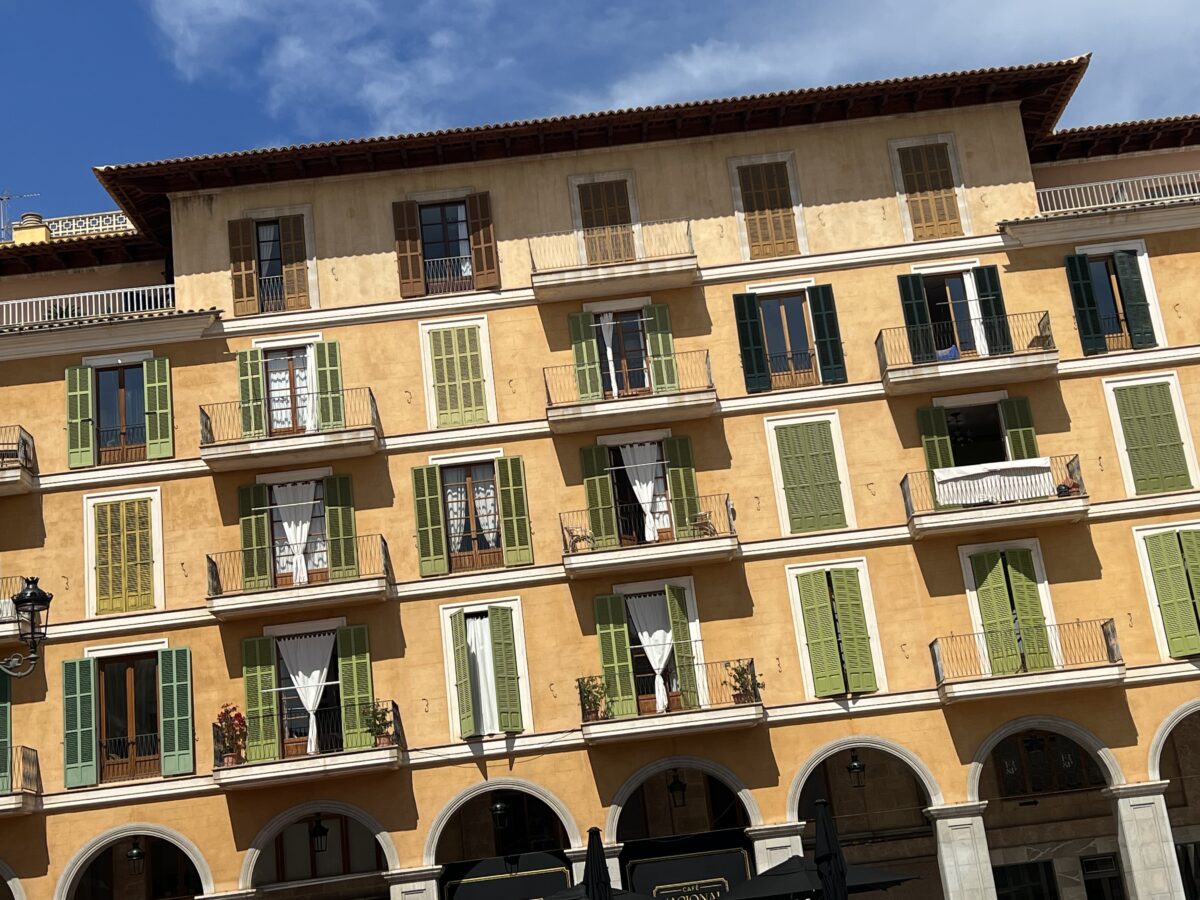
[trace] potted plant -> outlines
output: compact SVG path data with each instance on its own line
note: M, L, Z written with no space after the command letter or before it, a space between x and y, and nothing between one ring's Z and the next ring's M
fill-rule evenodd
M728 680L724 683L731 688L733 704L738 705L758 702L760 696L759 691L765 687L765 683L757 677L752 660L744 660L735 662L725 662Z
M220 709L216 722L219 738L219 748L222 758L222 765L226 767L236 766L243 761L243 753L247 737L247 725L245 717L237 705L226 703Z
M365 712L366 727L374 739L375 746L379 748L387 747L393 745L392 726L392 720L389 709L385 705L379 704L373 704L368 706Z
M603 678L595 675L578 679L578 685L583 721L588 722L599 721L609 716L606 703L606 691Z

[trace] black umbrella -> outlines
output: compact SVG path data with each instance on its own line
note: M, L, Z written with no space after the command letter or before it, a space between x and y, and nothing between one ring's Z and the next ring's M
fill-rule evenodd
M821 883L823 900L848 900L847 868L835 825L827 800L819 798L816 802L816 840L814 858Z
M642 895L612 887L600 831L598 827L591 827L589 832L583 876L578 885L556 892L545 900L651 900Z

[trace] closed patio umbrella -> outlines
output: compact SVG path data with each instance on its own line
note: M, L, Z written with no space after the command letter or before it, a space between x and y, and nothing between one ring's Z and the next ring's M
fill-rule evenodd
M589 829L583 876L579 884L555 893L545 900L651 900L642 895L612 887L600 831L596 826Z
M814 857L822 889L822 900L848 900L849 893L846 864L831 811L827 800L820 799L816 801L816 841Z

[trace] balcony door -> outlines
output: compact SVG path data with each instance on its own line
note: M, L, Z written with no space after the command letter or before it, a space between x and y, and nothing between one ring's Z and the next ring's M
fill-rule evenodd
M286 308L283 282L283 268L280 224L278 220L256 222L256 248L258 268L258 287L260 302L260 311L265 312L277 312Z
M982 315L974 290L969 291L966 282L967 276L963 273L924 276L925 289L933 335L934 347L939 359L978 355L987 355L986 338L979 326Z
M96 382L96 428L100 464L118 464L146 460L146 429L144 373L141 363L135 365L97 369L95 374Z
M454 201L445 203L422 205L419 212L426 287L427 294L439 294L474 290L474 283L466 201Z
M629 195L629 183L624 179L580 183L577 187L585 257L588 265L605 265L631 261L638 258Z
M449 552L449 567L451 572L467 572L504 566L503 550L499 530L499 514L494 462L486 462L460 466L447 466L441 470L444 510Z
M665 591L625 595L628 635L638 716L695 708L698 703L690 638L690 634L675 636ZM691 669L685 685L680 686L679 655L688 655L687 664ZM687 645L682 652L676 652L681 643Z
M759 316L762 324L763 338L772 390L807 386L815 383L813 355L809 337L810 331L804 295L782 297L766 296L759 300Z
M314 430L312 360L311 348L305 346L294 348L268 351L263 354L268 406L268 425L270 436L284 436Z
M160 772L160 743L157 655L152 655L107 659L100 662L100 715L101 783L159 776Z
M661 442L646 442L609 447L610 463L616 509L620 545L633 545L674 540L674 533L670 511L666 464Z
M323 753L340 752L343 748L341 696L335 632L330 631L277 639L276 656L281 751L285 758Z
M285 587L307 583L328 581L329 575L326 520L324 497L324 481L316 480L273 485L269 489L269 500L275 587Z
M619 312L607 312L596 315L596 326L601 364L602 385L605 398L629 397L652 393L644 309Z

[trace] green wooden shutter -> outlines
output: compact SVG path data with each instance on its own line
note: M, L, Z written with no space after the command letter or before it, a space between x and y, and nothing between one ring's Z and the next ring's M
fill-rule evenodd
M1146 536L1145 543L1156 594L1171 657L1182 658L1200 654L1200 624L1198 620L1198 596L1200 592L1200 531L1178 532L1172 531ZM1190 559L1184 557L1184 535L1189 535L1186 545ZM1189 573L1192 582L1189 588Z
M916 274L898 275L899 287L908 343L913 364L935 361L936 357L936 350L923 280L923 276Z
M685 588L675 585L666 585L665 590L667 609L672 631L672 639L676 670L683 709L696 709L699 705L698 678L690 628Z
M263 590L271 587L273 580L273 559L269 515L267 511L268 499L268 490L265 485L253 484L239 487L238 496L240 533L242 553L242 585L244 590Z
M595 618L605 692L605 708L607 716L619 718L636 715L637 705L624 596L616 594L595 596L594 601Z
M1015 610L1020 631L1021 644L1024 652L1026 668L1030 671L1052 669L1054 664L1031 551L1024 549L1009 549L1004 552L1013 606Z
M846 569L837 568L829 570L829 580L837 616L837 628L844 665L847 689L851 694L877 691L877 681L874 669L870 637L863 604L861 587L857 569Z
M460 610L453 613L450 617L452 648L455 676L455 687L461 738L465 739L477 736L478 731L471 687L471 676L466 631L465 613Z
M276 688L276 645L273 637L263 636L242 639L243 680L245 717L247 722L246 761L251 762L273 761L279 758L279 735L278 704Z
M324 341L313 344L316 366L318 427L322 430L333 430L345 428L345 406L340 357L340 344L336 341Z
M507 734L515 734L523 731L518 663L512 612L509 607L488 607L488 619L492 646L498 720L501 731Z
M1037 458L1039 454L1035 430L1028 397L1010 397L999 402L1003 422L1006 433L1010 459L1017 460Z
M1157 466L1162 482L1162 489L1167 491L1191 489L1192 485L1180 430L1170 387L1166 381L1142 386L1149 415L1149 431L1156 450Z
M608 446L590 446L581 448L581 456L584 486L594 549L604 549L618 546L618 531L614 492L611 475L608 470L610 458Z
M790 530L794 533L847 527L834 449L831 425L827 420L818 422L778 426L775 433Z
M89 467L95 464L94 402L92 384L92 370L89 366L67 367L65 375L67 398L67 429L68 463L69 468Z
M945 409L941 407L926 407L917 409L917 421L927 466L930 471L954 466L952 446L950 442Z
M819 570L797 574L797 583L815 694L818 698L846 694L846 682L843 673L826 572Z
M487 423L488 419L479 326L472 325L433 330L429 333L433 374L437 427L453 427Z
M649 304L642 309L645 320L645 331L650 368L651 383L653 392L658 394L679 392L680 387L668 306L664 304Z
M603 398L603 387L599 357L599 346L596 331L594 314L589 312L568 314L569 331L573 352L576 383L579 401L595 401Z
M342 730L344 746L349 750L373 746L374 738L370 728L374 701L368 628L365 624L337 628L336 635Z
M189 649L187 647L158 650L159 696L159 718L161 769L163 777L188 774L194 772L194 739L192 701L192 669Z
M692 446L689 436L667 437L662 442L663 453L667 463L667 478L673 528L676 539L696 537L700 533L696 523L700 508Z
M439 466L419 466L413 468L412 473L419 562L419 574L424 577L448 574L448 564L447 541L443 521L442 490Z
M64 756L64 781L67 788L83 787L96 784L98 780L97 705L96 664L93 658L63 660Z
M6 674L0 672L0 794L6 794L13 790L12 753L11 694L11 678Z
M146 454L147 459L165 459L173 456L173 423L170 366L169 360L163 356L143 361L144 403Z
M324 504L326 520L329 574L330 580L351 579L359 577L354 501L351 475L337 475L324 478L323 486Z
M1021 661L1002 555L999 551L987 551L969 557L975 583L977 600L984 631L984 642L989 656L991 673L995 675L1010 675L1020 671Z
M762 329L760 311L756 294L734 294L733 299L735 319L740 348L744 379L747 392L751 394L768 391L772 388Z
M824 384L844 383L847 379L843 349L832 287L827 284L810 286L807 293L814 335L814 345L818 361L821 380Z
M95 525L96 593L96 613L102 615L125 611L124 588L123 543L121 539L121 502L97 503L94 508Z
M1067 255L1065 259L1065 266L1083 353L1087 356L1106 352L1107 348L1104 332L1095 298L1088 259L1087 255Z
M989 355L1012 353L1013 345L999 278L998 267L994 265L975 267L972 273L980 308L983 330Z
M509 566L531 564L533 559L523 460L520 456L496 458L496 475L501 525L501 535L504 554L504 565Z
M1168 383L1160 383L1115 388L1114 394L1128 459L1135 486L1138 495L1191 488L1191 482Z
M1130 335L1131 345L1135 350L1157 346L1151 317L1149 305L1136 252L1124 250L1114 252L1113 257L1115 270L1127 327Z
M241 423L242 438L256 438L264 436L266 431L265 388L262 351L258 349L241 350L237 353Z

